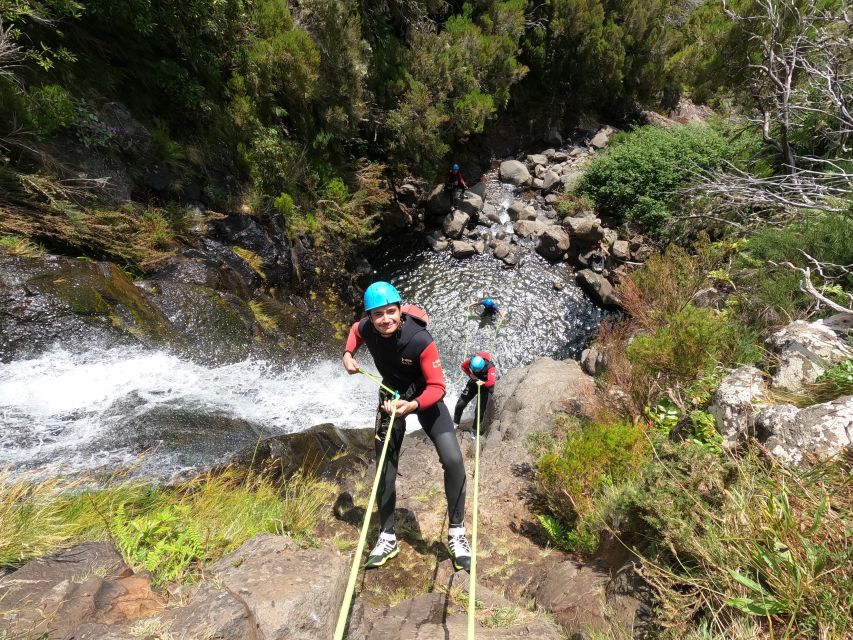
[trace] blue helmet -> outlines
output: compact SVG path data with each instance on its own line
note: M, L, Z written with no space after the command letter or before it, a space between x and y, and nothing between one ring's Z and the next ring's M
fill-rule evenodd
M453 163L452 168L453 171L459 171L460 167L458 163Z
M372 284L365 290L364 297L364 305L366 312L376 308L391 304L397 304L401 303L401 297L398 291L392 284L383 281L379 281Z
M495 302L492 298L488 297L482 301L482 303L484 307L489 309L493 309L497 306Z
M486 366L486 360L478 355L471 358L469 366L472 372L478 373L484 370Z

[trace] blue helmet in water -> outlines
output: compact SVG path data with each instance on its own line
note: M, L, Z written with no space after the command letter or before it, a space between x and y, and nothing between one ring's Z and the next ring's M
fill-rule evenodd
M483 307L489 310L494 310L497 306L497 305L493 299L489 297L487 297L482 301Z
M365 290L364 297L364 306L366 311L370 311L373 309L391 304L397 304L401 303L401 297L398 291L392 284L383 281L379 281L372 284Z
M453 163L452 168L453 171L459 171L460 167L461 166L457 163Z
M486 360L478 355L470 358L470 368L473 373L478 373L484 370L486 366Z

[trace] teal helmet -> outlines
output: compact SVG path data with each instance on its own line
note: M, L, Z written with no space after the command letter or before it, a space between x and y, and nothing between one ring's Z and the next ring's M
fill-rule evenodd
M401 297L398 291L392 284L383 281L379 281L370 285L364 292L364 306L367 311L391 304L401 304Z
M458 171L460 168L459 164L457 163L453 163L452 168L453 171Z
M478 355L470 358L470 368L473 373L478 373L484 370L486 366L486 360Z

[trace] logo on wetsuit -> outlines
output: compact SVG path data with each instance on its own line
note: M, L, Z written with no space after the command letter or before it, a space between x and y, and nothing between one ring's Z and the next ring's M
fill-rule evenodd
M413 365L413 360L408 358L401 358L401 364L409 366L408 365Z

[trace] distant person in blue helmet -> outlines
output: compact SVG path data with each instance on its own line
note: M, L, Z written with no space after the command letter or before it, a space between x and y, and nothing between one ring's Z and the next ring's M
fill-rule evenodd
M453 163L449 171L445 180L445 190L456 192L456 190L465 190L469 188L461 173L459 163Z
M506 315L499 307L496 301L492 297L487 296L471 302L466 308L470 309L477 306L482 306L482 314L484 315L493 314L498 316L502 321Z
M484 416L493 391L496 379L496 369L489 352L483 351L461 362L460 368L469 379L455 406L454 415L454 423L458 426L465 408L479 394L479 418L482 432L484 424Z
M471 548L465 535L464 518L466 476L461 452L449 411L443 400L445 393L444 376L435 342L427 329L428 317L424 311L413 305L402 305L401 295L392 284L380 281L369 285L364 294L364 305L368 316L351 326L343 357L343 365L348 374L357 374L360 368L353 355L365 344L382 378L383 384L399 393L399 398L395 399L381 390L375 426L375 448L378 461L390 421L390 415L396 406L396 415L387 452L386 464L378 490L378 505L380 517L379 537L365 564L366 568L379 567L399 553L395 531L394 513L396 500L395 484L405 429L405 417L415 413L421 426L436 448L444 473L444 484L449 518L448 547L456 570L470 570Z

